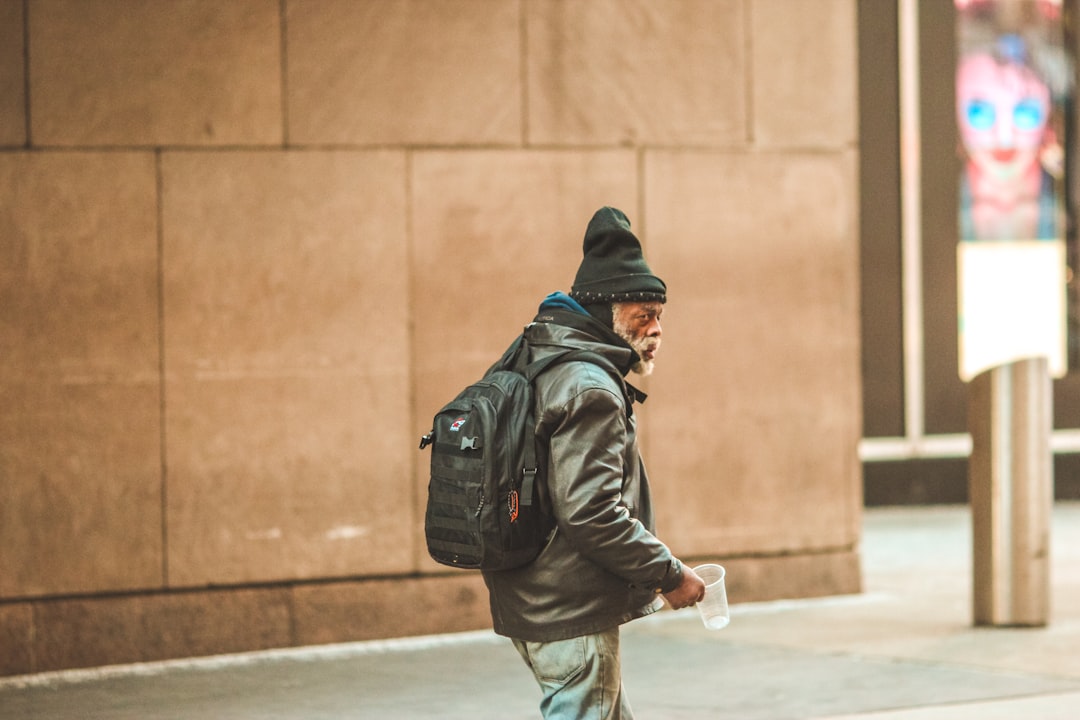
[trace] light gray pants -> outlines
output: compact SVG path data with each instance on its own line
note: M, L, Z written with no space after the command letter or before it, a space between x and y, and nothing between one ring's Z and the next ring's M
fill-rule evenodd
M633 715L622 686L619 644L619 627L607 631L561 641L542 643L513 640L514 645L532 671L543 692L540 708L545 720L633 720Z

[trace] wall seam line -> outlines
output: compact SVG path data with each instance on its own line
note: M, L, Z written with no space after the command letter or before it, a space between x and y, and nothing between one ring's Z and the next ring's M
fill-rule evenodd
M30 0L23 0L23 58L24 64L23 71L24 93L24 147L28 149L32 147L31 130L31 101L30 62L30 6Z
M406 355L408 360L407 389L409 407L410 433L420 419L418 415L416 386L417 374L415 350L416 322L417 309L414 299L414 246L415 242L413 220L413 178L415 151L406 147L404 151L403 185L405 252L406 271L405 278L407 344ZM421 465L420 457L415 451L409 454L409 475L412 487L411 493L412 525L415 528L421 527L424 520L421 507L425 500L417 483L417 478ZM413 539L412 566L415 571L420 572L423 556L419 545L415 540L417 534L413 531L410 535Z
M755 111L754 102L753 23L753 7L745 2L742 6L743 12L743 30L744 38L743 47L745 67L744 83L745 103L744 119L746 124L744 132L746 149L751 151L755 150L754 116Z
M168 541L168 480L166 415L166 373L164 247L164 200L163 155L160 148L154 152L155 168L156 218L158 315L159 387L159 435L161 546L161 580L163 589L169 588Z
M287 149L290 143L289 132L288 93L288 76L287 71L288 65L287 46L287 0L280 0L279 9L279 23L280 74L282 146Z
M519 79L521 91L521 148L528 148L530 143L529 108L529 89L528 82L529 78L528 65L528 11L525 4L528 0L519 0L518 6L519 18L520 63L519 74Z

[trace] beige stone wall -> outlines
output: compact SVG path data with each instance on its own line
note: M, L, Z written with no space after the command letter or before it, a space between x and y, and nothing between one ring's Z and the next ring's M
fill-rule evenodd
M734 601L857 591L860 508L855 0L125 0L0 0L0 674L305 644L487 627L486 595L476 575L442 570L425 556L422 534L426 458L415 445L437 407L492 362L550 290L567 290L577 267L584 225L606 203L625 209L670 291L663 356L640 419L664 537L685 558L723 558Z

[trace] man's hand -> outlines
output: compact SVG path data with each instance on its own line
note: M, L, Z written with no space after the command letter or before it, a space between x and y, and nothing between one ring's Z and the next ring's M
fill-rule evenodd
M705 594L705 582L690 568L683 564L683 572L682 581L678 587L668 593L664 594L664 598L673 609L679 609L693 605L702 600Z

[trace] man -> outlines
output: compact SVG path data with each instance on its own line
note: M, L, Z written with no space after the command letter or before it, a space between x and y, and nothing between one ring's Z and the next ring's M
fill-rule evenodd
M593 362L572 360L550 368L535 381L537 432L549 449L547 486L541 500L555 518L555 530L536 561L512 570L486 573L495 632L510 637L543 690L541 709L545 718L625 720L633 716L622 688L619 649L619 625L662 609L661 595L676 609L696 604L704 595L704 582L654 535L649 485L638 450L632 399L644 400L644 395ZM623 212L606 206L595 213L584 235L584 255L569 296L556 292L546 298L525 333L535 359L563 348L584 348L609 360L622 376L632 371L645 376L651 371L661 343L661 320L667 285L652 273Z

